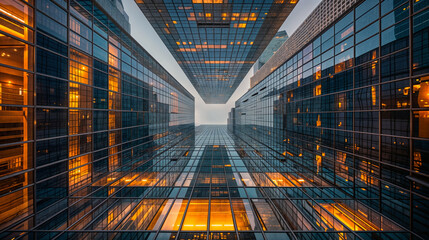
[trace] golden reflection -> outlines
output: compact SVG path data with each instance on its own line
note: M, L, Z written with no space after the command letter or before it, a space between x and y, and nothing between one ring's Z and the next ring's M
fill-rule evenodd
M379 231L383 230L373 223L368 220L364 215L359 212L361 211L355 211L348 207L347 205L339 203L322 203L321 206L327 211L335 216L341 223L345 225L349 228L354 231ZM319 212L325 219L329 219L330 217L327 212L321 210L317 207L314 208L319 211ZM341 231L345 230L342 225L334 224L333 228L337 231Z
M163 205L161 206L148 227L147 226L147 230L158 230L163 220L167 214L174 200L172 199L168 199L168 201L164 201Z
M89 163L91 162L92 154L88 154L74 159L69 160L69 170L70 168L69 177L69 190L71 191L75 190L80 187L87 184L91 181L91 166Z
M252 179L249 173L240 173L241 177L242 177L241 179L245 186L250 187L252 187L256 186L256 185Z
M234 226L232 216L230 204L229 200L213 199L211 200L210 217L210 230L213 231L232 231L234 230Z
M320 84L318 85L316 85L314 89L314 96L317 96L322 94L322 85Z
M281 174L280 173L272 172L273 173L267 172L268 177L273 181L276 186L281 187L294 187L294 185L286 178Z
M255 215L254 215L250 204L247 199L233 199L232 201L232 205L234 213L235 219L237 225L237 229L240 231L245 231L254 230L257 228Z
M182 229L184 231L203 231L207 230L208 210L209 205L208 204L209 200L197 199L192 199L190 203L189 204L183 224Z
M161 230L165 231L169 231L173 230L177 231L178 230L186 208L187 202L187 200L181 199L176 199L164 223ZM206 223L207 225L207 220Z

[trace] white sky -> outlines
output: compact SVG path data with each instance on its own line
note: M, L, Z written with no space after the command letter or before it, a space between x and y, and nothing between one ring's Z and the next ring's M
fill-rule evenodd
M133 0L123 0L124 8L130 19L131 29L131 35L174 77L195 97L195 121L196 125L205 124L226 124L227 116L229 111L235 105L235 101L243 95L250 88L250 78L253 73L253 69L251 69L230 99L226 104L205 104L178 64L157 34ZM280 29L285 30L290 36L321 1L322 0L300 0L297 5L286 20Z

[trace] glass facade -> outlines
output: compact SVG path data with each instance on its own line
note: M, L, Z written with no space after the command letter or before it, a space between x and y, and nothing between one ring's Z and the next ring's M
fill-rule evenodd
M121 27L109 11L118 13L123 9L105 11L99 0L1 0L0 8L0 239L148 239L212 240L353 239L427 239L429 207L429 59L429 0L364 0L357 3L268 76L258 83L239 99L228 117L228 126L194 126L194 98ZM195 1L189 2L154 3L152 7L168 6L168 12L159 7L154 13L169 18L179 8L178 16L185 18L191 9L215 9L194 16L193 22L217 37L218 24L239 24L226 30L247 30L252 24L251 37L266 25L258 20L264 12L265 2L228 3L230 12L222 19L224 1ZM205 38L186 33L194 39L186 44L187 49L197 48L194 44ZM231 54L256 51L232 44ZM223 52L207 46L197 54L212 51L222 56ZM267 1L268 6L284 4L284 1ZM250 11L260 9L254 22ZM239 4L242 10L237 16L235 9Z
M278 159L273 163L276 168L285 167L288 171L300 176L309 188L316 188L318 193L306 188L289 193L292 197L299 196L308 202L317 203L312 206L300 206L295 211L303 213L310 210L322 216L324 211L333 214L333 220L346 225L350 230L360 231L359 235L375 237L364 232L371 231L370 225L379 231L395 231L392 226L399 226L410 234L400 235L406 238L425 239L429 236L427 218L429 211L429 176L427 170L429 166L428 101L429 67L428 50L429 16L428 1L409 0L360 1L321 33L269 75L236 101L235 108L229 117L230 129L245 142L251 145L265 157L273 156ZM366 222L357 227L349 224L341 207L347 207L350 215ZM400 239L399 235L392 235L391 239ZM339 230L334 223L332 229Z
M1 0L0 8L0 239L50 239L58 236L67 237L64 231L76 229L106 230L119 223L125 212L138 204L139 197L149 193L154 185L164 185L172 179L163 180L168 168L175 167L168 163L193 141L194 121L194 98L132 38L97 4L89 0L26 0Z
M135 0L140 8L184 71L187 76L206 103L213 104L221 104L226 103L257 59L262 53L284 21L296 4L297 0L289 0L285 1L271 0L260 1L256 0L244 1L210 0L174 0L157 1L153 0L145 1Z

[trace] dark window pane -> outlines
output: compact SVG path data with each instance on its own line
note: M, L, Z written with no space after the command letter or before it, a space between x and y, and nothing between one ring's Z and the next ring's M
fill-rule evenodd
M36 101L39 106L55 106L68 107L68 83L65 81L53 78L38 75L36 82Z
M39 140L41 138L54 137L68 134L67 133L68 128L67 113L68 113L67 109L49 109L46 108L42 109L37 109L36 114L36 135Z
M381 112L381 119L382 129L381 133L384 134L394 135L405 136L409 136L410 134L410 112L408 111L388 111L384 112Z
M49 75L55 76L61 78L67 79L68 71L68 63L67 59L55 54L39 48L38 47L36 52L37 62L37 72L42 73Z
M381 79L382 81L386 81L393 80L409 76L409 63L408 50L405 50L385 58L381 59Z
M407 80L392 82L394 83L389 83L381 85L381 105L383 109L407 108L411 107L410 106L410 84L408 78Z

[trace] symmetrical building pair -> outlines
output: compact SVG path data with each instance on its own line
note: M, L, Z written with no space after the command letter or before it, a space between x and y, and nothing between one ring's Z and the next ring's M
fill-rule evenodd
M223 127L199 127L194 132L194 97L130 36L128 19L119 0L1 0L0 8L0 239L325 239L424 239L428 237L429 133L429 21L428 0L368 0L364 1L324 0L290 38L252 78L250 90L238 100L228 119L230 133ZM298 1L237 1L215 0L149 1L135 0L207 103L225 103Z

